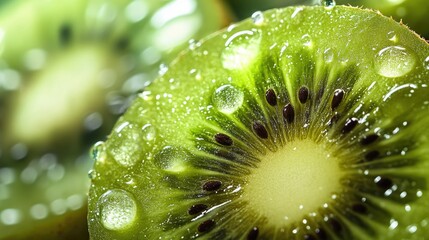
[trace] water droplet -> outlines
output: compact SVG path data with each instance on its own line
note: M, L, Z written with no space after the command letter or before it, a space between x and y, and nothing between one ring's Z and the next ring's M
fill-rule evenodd
M324 59L326 63L328 63L332 62L334 57L334 53L332 49L330 48L329 48L325 50L324 53Z
M160 64L159 69L159 75L161 75L161 76L165 74L168 70L168 66L164 64Z
M223 67L230 69L238 69L248 67L257 59L261 37L259 33L249 30L243 30L233 34L226 40L225 44L225 48L222 54L222 59Z
M97 205L100 215L102 225L106 228L110 230L121 230L125 229L129 227L133 224L136 219L137 213L137 205L133 197L130 193L123 190L116 189L114 190L110 190L104 193L99 199Z
M132 166L141 160L142 160L144 153L142 148L144 145L144 140L143 136L141 132L137 127L132 124L128 122L124 122L118 126L112 134L108 143L108 151L118 163L124 166Z
M100 161L102 157L102 153L104 153L105 149L105 143L102 141L98 141L100 142L95 143L93 147L91 148L90 153L91 158L95 161Z
M150 124L147 124L142 127L143 136L147 141L151 141L155 139L156 134L156 130L155 127Z
M235 112L238 108L242 106L244 98L244 96L243 92L231 85L223 85L215 90L214 95L213 93L212 99L214 106L221 112L226 114L230 114Z
M395 43L399 40L398 39L396 33L393 31L389 31L391 32L388 32L387 36L389 40Z
M321 5L327 7L327 8L331 8L335 6L336 6L336 4L335 0L321 0Z
M312 43L312 42L311 38L309 34L306 34L302 36L301 39L302 42L304 46L311 48L313 44Z
M167 171L172 172L179 172L183 171L186 167L186 163L188 159L187 153L182 150L174 147L169 146L165 146L154 158L155 164L160 168Z
M425 69L429 70L429 55L424 61L423 63L425 68Z
M254 24L259 25L261 25L264 21L264 17L262 12L261 11L257 11L252 14L251 18Z
M92 169L88 171L88 175L89 179L93 180L94 179L97 177L97 173L95 169Z
M398 46L391 46L383 49L379 51L375 58L374 66L377 72L382 76L390 78L400 77L405 75L414 69L416 61L415 57L405 48Z
M292 19L296 17L298 14L299 13L304 10L303 9L302 7L297 7L294 11L291 16Z

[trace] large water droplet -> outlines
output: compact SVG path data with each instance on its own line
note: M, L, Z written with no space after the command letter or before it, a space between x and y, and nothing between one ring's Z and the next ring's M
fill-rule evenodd
M108 143L108 150L115 160L120 164L124 166L132 166L141 160L142 160L144 154L143 149L144 143L144 139L140 129L132 124L128 122L124 122L118 126L112 134Z
M186 163L188 159L187 153L182 150L171 146L166 146L154 157L154 161L157 166L162 169L171 172L179 172L183 171L186 167Z
M257 11L252 14L251 18L254 24L259 25L261 25L264 21L264 17L262 12L261 11Z
M391 46L383 49L379 51L375 58L374 66L377 72L382 76L390 78L400 77L405 75L414 69L415 64L416 60L412 53L409 52L406 48L398 46Z
M212 97L212 100L215 107L217 109L221 112L226 114L230 114L234 112L240 107L242 106L244 98L244 95L242 91L238 89L231 85L224 85L216 89Z
M222 59L223 67L229 69L236 69L248 67L257 59L261 37L259 33L249 30L243 30L233 34L226 40L225 44L225 48L222 54Z
M155 139L156 134L156 130L154 126L150 124L147 124L142 127L143 138L144 137L147 141L151 141Z
M110 230L122 230L127 228L131 226L134 222L136 218L137 214L137 205L135 201L133 196L129 193L123 190L116 189L114 190L110 190L106 192L99 198L98 202L98 206L100 217L101 222L104 227Z

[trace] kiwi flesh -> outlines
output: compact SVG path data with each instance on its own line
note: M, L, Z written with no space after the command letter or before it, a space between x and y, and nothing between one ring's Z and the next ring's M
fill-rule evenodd
M117 123L107 140L94 148L95 162L89 195L89 231L92 239L385 239L423 239L429 234L429 197L428 193L429 169L429 110L429 46L424 40L401 24L374 11L337 5L331 6L292 7L255 13L252 18L230 26L191 47L176 58L164 73L143 91Z
M37 0L33 1L7 1L0 9L0 239L88 239L87 222L87 193L89 186L88 171L93 162L88 153L94 142L105 137L131 98L158 74L160 62L169 62L169 55L185 45L193 38L198 38L223 26L225 22L222 3L218 1L159 1L137 0L130 1L77 0L54 1ZM187 28L179 34L171 30ZM165 13L176 13L165 18ZM178 9L179 2L183 6Z
M335 4L349 5L368 8L381 11L381 13L387 16L392 16L396 21L401 21L415 31L427 39L429 38L429 30L427 26L427 16L429 13L429 2L425 0L400 0L396 1L392 0L380 0L376 1L370 0L291 0L287 1L281 0L268 0L264 1L252 0L229 0L228 3L237 14L238 18L242 19L250 16L253 12L275 8L298 5L307 5L324 4L328 2Z

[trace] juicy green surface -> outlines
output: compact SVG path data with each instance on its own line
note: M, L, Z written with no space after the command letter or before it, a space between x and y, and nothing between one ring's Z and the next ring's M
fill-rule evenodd
M428 235L429 198L427 193L429 162L428 97L429 89L428 44L405 27L372 11L339 6L333 8L317 7L299 7L268 11L261 17L234 25L193 46L174 61L163 74L142 92L118 123L105 143L96 146L96 160L89 198L89 226L91 239L150 239L157 238L174 239L199 237L217 239L244 239L253 223L260 224L260 235L267 239L302 238L302 229L296 235L288 225L285 232L269 223L269 216L259 216L257 210L249 210L247 203L240 196L247 191L244 176L249 175L267 151L274 151L285 142L298 138L309 138L317 142L323 142L342 159L342 170L353 177L345 180L348 191L363 195L378 211L368 216L350 216L347 209L335 208L345 216L340 217L344 231L328 230L330 238L359 239L422 239ZM289 102L296 107L297 126L288 129L274 119L281 109L272 109L265 101L265 93L270 87L279 94L280 107ZM329 104L333 91L338 88L346 90L345 103L338 108L341 115L333 128L326 127L333 114ZM305 85L314 96L310 98L308 126L303 123L307 116L297 97L297 90ZM393 193L383 193L373 185L378 176L388 176L395 182ZM250 129L255 119L267 125L270 136L267 140L260 140ZM202 191L201 184L210 179L220 179L223 183L222 189L213 194ZM232 148L220 146L212 138L218 132L228 134L235 141ZM375 149L383 153L382 160L363 164L359 162L364 154ZM359 141L369 133L378 133L383 140L368 147L359 146ZM190 206L203 202L211 208L197 216L190 216L187 212ZM345 136L340 131L347 121L346 117L353 117L359 120L357 127ZM201 223L212 218L216 223L216 228L205 234L197 230ZM322 97L315 97L317 92L323 92ZM297 223L301 228L306 224Z
M104 139L132 96L150 82L158 74L160 62L169 62L169 54L188 44L190 38L199 38L219 28L225 24L221 16L222 5L217 1L198 0L178 1L137 0L133 1L75 0L56 1L52 0L30 1L10 1L0 9L0 239L63 239L67 238L82 239L89 237L86 227L87 190L89 186L88 171L92 161L88 155L89 147L99 139Z
M425 0L345 0L336 0L335 2L338 4L369 8L380 11L387 16L391 16L398 21L402 20L407 25L418 33L426 38L429 38L429 29L427 26L427 22L429 11L429 2ZM229 0L228 2L237 14L240 19L247 18L256 11L260 11L269 9L296 5L309 5L320 4L323 0L268 0L264 1L254 0Z

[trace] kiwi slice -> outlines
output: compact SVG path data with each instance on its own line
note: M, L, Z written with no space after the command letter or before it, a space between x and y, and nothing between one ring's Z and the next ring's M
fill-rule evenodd
M96 158L89 196L89 232L93 239L266 239L423 239L428 235L429 207L428 187L429 175L429 110L429 45L403 25L374 11L342 6L314 6L310 7L292 7L255 13L251 18L231 26L194 45L175 60L164 73L143 91L117 123L107 140L93 148Z
M264 1L252 0L230 0L227 1L237 14L237 16L241 19L245 18L254 12L257 11L265 10L276 7L276 8L297 5L305 5L324 4L327 2L331 4L335 4L349 5L369 8L381 11L385 16L392 16L396 21L401 21L415 31L426 38L429 38L429 29L427 26L427 16L429 13L429 2L425 0L380 0L376 1L372 0L290 0L286 1L282 0L268 0Z
M193 38L198 38L223 26L227 20L224 15L221 2L204 0L166 1L133 0L121 1L87 0L71 0L57 1L35 0L28 1L3 1L0 11L0 239L8 238L37 239L65 238L82 239L88 236L86 220L87 208L88 174L92 161L88 153L90 146L99 139L103 139L127 105L131 98L158 74L160 62L169 62L169 54L184 46Z

